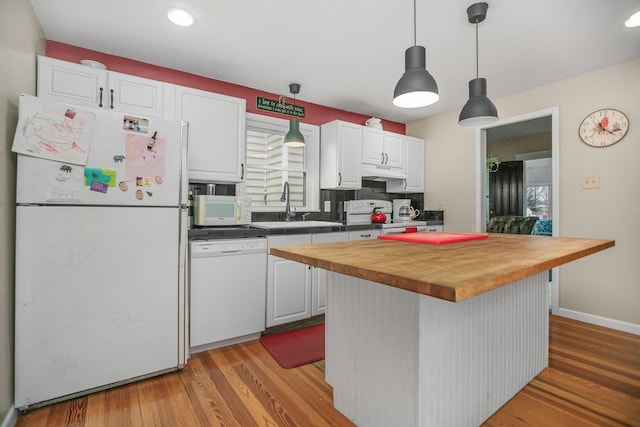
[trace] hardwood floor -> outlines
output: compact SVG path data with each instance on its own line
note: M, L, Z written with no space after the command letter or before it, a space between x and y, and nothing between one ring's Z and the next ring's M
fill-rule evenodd
M183 370L30 411L18 418L17 427L114 426L354 426L351 422L332 407L332 389L324 381L324 361L291 369L281 369L257 340L194 355ZM550 315L550 366L496 413L485 422L484 426L640 426L640 337Z

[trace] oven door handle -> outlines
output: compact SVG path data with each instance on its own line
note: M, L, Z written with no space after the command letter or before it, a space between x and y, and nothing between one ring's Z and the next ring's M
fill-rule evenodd
M427 227L425 226L407 226L405 227L400 227L388 228L384 229L383 233L386 235L393 234L400 234L410 232L414 232L413 230L415 229L415 232L421 232L427 231Z

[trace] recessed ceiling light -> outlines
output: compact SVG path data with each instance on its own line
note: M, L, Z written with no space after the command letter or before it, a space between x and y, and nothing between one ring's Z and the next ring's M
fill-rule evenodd
M193 17L187 12L181 9L171 9L167 14L170 21L177 25L187 27L192 25L194 21Z
M639 11L630 16L630 18L625 22L625 26L628 27L635 27L640 26L640 11Z

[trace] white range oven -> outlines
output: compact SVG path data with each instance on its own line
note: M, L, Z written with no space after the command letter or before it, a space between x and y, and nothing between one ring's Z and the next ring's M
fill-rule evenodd
M404 221L394 222L391 218L393 210L392 201L383 200L367 199L365 200L357 200L345 201L346 225L367 225L372 224L371 216L375 207L380 209L377 210L387 215L387 222L381 225L381 235L411 232L429 231L428 230L426 221Z

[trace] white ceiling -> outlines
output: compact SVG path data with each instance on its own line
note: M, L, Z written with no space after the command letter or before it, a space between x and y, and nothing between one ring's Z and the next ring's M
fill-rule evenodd
M417 44L427 47L427 68L439 84L440 100L434 105L416 109L402 109L392 105L393 90L404 69L404 50L413 45L413 2L409 0L326 0L320 1L288 0L32 0L36 14L48 39L200 75L290 97L288 84L299 82L302 89L295 99L404 123L462 108L468 97L468 81L475 77L475 28L467 20L466 8L473 2L460 0L438 1L416 0ZM626 28L623 23L634 12L640 10L640 0L489 0L487 19L479 25L480 75L488 80L488 96L493 99L640 57L640 28ZM175 26L166 19L166 10L182 6L195 16L195 24L187 29ZM592 90L607 90L604 81L603 86Z

